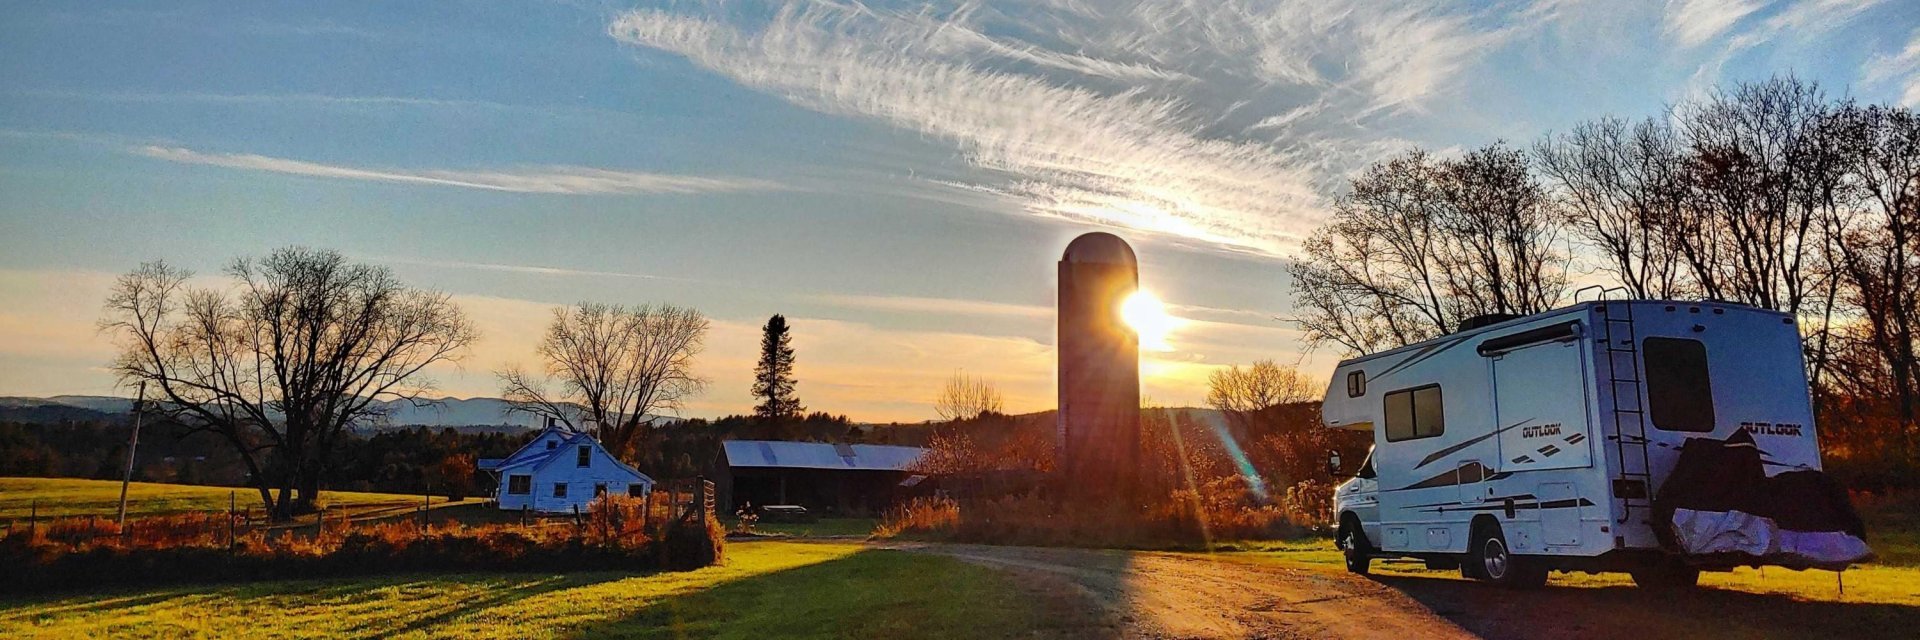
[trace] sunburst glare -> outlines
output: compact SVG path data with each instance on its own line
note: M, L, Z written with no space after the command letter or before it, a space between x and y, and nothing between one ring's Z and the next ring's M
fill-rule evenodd
M1167 339L1184 321L1168 313L1164 304L1150 292L1139 290L1130 295L1121 305L1121 315L1124 322L1137 333L1140 348L1153 351L1169 352L1174 350Z

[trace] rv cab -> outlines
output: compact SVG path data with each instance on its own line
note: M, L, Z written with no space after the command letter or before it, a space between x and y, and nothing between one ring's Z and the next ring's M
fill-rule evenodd
M1343 520L1338 531L1346 537L1337 541L1343 549L1353 547L1360 536L1378 536L1379 517L1378 494L1379 483L1373 465L1372 449L1352 477L1338 486L1334 495L1334 513L1351 516ZM1370 559L1362 555L1347 554L1348 568L1356 573L1367 573L1370 565ZM1368 527L1372 528L1372 532L1366 532Z

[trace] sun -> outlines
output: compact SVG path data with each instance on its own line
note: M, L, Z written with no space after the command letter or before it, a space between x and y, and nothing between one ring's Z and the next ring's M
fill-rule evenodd
M1141 289L1130 295L1122 304L1120 311L1122 320L1137 334L1141 348L1154 351L1173 351L1172 347L1166 339L1181 323L1180 319L1169 314L1164 304L1152 294Z

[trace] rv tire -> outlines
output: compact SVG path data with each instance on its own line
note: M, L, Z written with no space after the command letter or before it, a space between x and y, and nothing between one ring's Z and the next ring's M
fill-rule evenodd
M1502 531L1497 523L1483 522L1475 525L1467 562L1463 564L1463 572L1477 579L1499 586L1511 588L1539 588L1546 583L1549 569L1534 559L1513 554L1508 547Z
M1357 517L1349 513L1342 520L1341 530L1338 539L1339 545L1342 549L1347 571L1360 575L1369 575L1370 569L1372 548Z

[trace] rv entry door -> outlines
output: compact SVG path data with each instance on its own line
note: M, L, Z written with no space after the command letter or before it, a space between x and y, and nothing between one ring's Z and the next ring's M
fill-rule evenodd
M1591 467L1592 461L1583 360L1582 341L1539 344L1521 348L1493 357L1496 415L1499 432L1499 460L1493 467L1502 472Z

